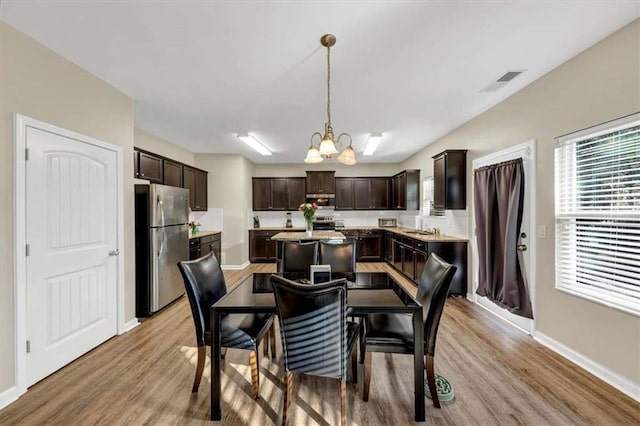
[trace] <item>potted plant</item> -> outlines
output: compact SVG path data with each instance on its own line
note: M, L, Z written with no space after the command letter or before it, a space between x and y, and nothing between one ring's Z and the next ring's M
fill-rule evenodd
M305 219L306 225L306 236L311 238L313 225L312 224L315 213L318 207L315 203L303 203L299 206L298 210L302 212Z

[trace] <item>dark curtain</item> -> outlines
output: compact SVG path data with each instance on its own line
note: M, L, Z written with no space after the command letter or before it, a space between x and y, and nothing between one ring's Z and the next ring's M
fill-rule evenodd
M523 213L525 177L522 158L480 168L474 171L475 213L479 261L479 278L477 294L485 297L514 314L533 319L528 286L523 271L523 261L521 253L517 250Z

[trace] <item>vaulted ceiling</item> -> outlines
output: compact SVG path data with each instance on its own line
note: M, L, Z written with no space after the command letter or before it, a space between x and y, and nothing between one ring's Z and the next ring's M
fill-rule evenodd
M326 2L231 2L179 1L157 2L83 1L5 1L0 2L0 18L135 99L135 126L198 153L241 153L257 163L301 163L313 132L322 131L326 117L326 52L318 40L325 32L337 35L337 44L332 50L332 119L335 132L351 132L359 162L399 162L466 121L484 111L640 16L639 1L550 1ZM275 154L269 157L258 155L235 137L237 132L250 132ZM511 69L527 71L496 92L481 92L484 87ZM361 156L368 134L381 131L386 136L373 157Z

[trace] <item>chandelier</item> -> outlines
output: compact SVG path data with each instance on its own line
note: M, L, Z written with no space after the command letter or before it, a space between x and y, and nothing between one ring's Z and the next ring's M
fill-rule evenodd
M341 145L339 140L344 136L349 139L349 144L337 158L340 163L347 165L352 165L356 164L355 152L352 147L352 137L347 133L341 133L336 140L333 134L333 129L331 125L330 96L330 78L331 74L330 61L330 48L336 44L336 37L331 34L324 34L320 40L321 44L327 48L327 121L325 124L325 130L324 137L320 132L315 132L311 137L311 143L306 157L304 163L317 163L321 162L325 159L331 159L331 157L339 152L338 149ZM313 140L316 135L321 138L319 143L318 148L314 147Z

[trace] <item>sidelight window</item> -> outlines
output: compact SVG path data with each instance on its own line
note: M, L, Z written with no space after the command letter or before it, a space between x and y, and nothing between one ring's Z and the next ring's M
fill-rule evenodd
M556 288L640 316L640 113L558 138L555 145L555 220Z

